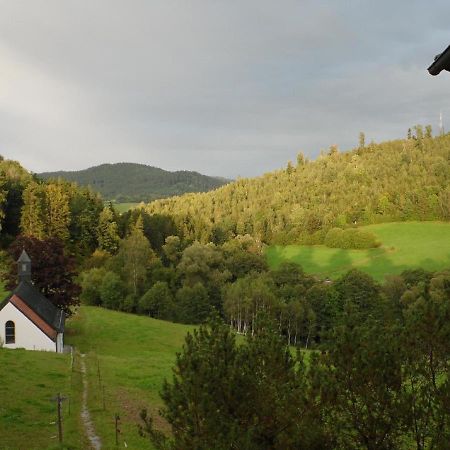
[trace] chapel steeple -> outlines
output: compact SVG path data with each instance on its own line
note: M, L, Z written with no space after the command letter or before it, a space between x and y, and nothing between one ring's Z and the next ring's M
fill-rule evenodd
M26 281L31 282L31 260L25 250L23 250L18 260L17 259L18 269L18 277L19 283L23 281Z

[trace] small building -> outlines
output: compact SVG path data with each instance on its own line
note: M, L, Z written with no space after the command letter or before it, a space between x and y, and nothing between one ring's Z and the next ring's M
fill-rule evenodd
M0 304L0 340L5 348L23 348L29 350L42 350L63 353L63 339L65 320L65 314L41 293L33 284L31 280L31 261L28 255L24 250L17 262L18 268L19 283L15 290Z

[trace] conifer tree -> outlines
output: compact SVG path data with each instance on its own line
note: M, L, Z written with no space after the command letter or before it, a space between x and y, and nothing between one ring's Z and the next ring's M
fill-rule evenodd
M115 254L119 248L120 236L119 238L117 223L115 222L111 204L103 209L99 217L99 222L97 230L98 236L98 243L99 249L103 250L111 254Z
M316 449L331 449L316 402L316 394L308 386L305 366L300 356L297 361L292 356L289 349L269 322L261 316L254 338L250 337L241 345L237 345L231 329L217 319L187 335L182 351L177 357L172 380L164 383L161 395L165 405L162 414L171 426L172 436L168 438L155 428L146 411L142 413L143 424L140 429L142 435L146 435L158 449L172 449L223 450L236 449L257 450L261 449L292 450L301 448Z
M364 149L365 147L365 136L364 132L360 132L359 135L359 149Z

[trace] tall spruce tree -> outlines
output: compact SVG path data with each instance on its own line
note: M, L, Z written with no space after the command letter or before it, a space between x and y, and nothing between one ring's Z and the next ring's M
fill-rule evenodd
M305 448L317 450L331 448L316 402L316 393L311 390L306 380L306 367L301 359L296 361L283 341L265 318L261 318L257 332L241 345L237 345L231 329L216 319L207 326L202 326L187 336L181 353L177 355L172 381L165 381L161 394L165 404L162 414L171 426L172 437L166 437L154 427L154 423L145 410L141 416L142 420L141 433L149 438L158 449L170 449L225 450L234 449L257 450L263 449L286 450Z

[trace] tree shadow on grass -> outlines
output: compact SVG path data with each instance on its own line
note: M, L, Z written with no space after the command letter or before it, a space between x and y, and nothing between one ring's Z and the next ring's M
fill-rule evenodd
M400 266L395 265L387 252L379 254L372 258L367 260L367 263L360 265L359 269L370 274L374 278L379 281L384 281L385 275L392 275L401 273L404 269Z
M379 282L384 282L386 275L397 275L405 270L412 269L423 268L430 271L438 271L446 268L450 268L450 252L446 261L438 260L431 258L426 258L416 264L396 264L391 255L390 249L369 250L366 258L353 261L348 250L340 249L336 249L328 260L319 253L324 250L319 246L304 246L281 247L271 248L272 260L276 259L278 265L283 261L289 261L294 262L302 266L305 272L319 276L321 278L337 278L353 268L366 272Z

